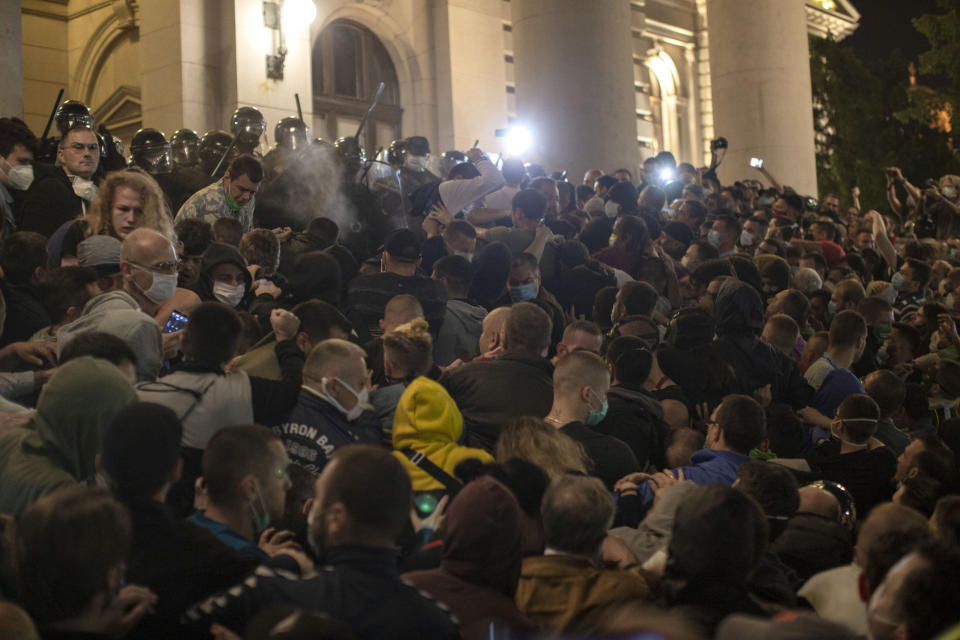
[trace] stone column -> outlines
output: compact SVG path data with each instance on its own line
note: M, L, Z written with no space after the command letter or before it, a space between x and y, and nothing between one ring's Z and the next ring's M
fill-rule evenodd
M634 85L630 0L604 0L600 3L577 0L513 0L511 4L517 101L518 123L527 126L533 134L533 147L524 159L543 164L547 172L566 168L572 182L578 185L586 169L600 167L609 172L621 167L630 168L635 174L640 155L637 139L636 93Z
M3 63L0 67L0 87L4 87L0 94L0 115L22 117L24 113L24 89L21 0L8 0L0 4L0 59Z
M763 158L765 167L784 184L793 186L799 193L817 195L813 117L808 42L804 0L708 0L709 44L715 135L727 138L730 146L718 174L725 185L746 177L761 178L760 174L749 166L750 157Z

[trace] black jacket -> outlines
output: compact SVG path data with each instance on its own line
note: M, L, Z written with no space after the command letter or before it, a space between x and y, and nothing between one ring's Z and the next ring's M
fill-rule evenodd
M790 404L795 410L808 405L813 395L813 389L806 383L795 362L785 355L759 339L764 323L762 302L758 293L753 287L741 281L729 280L721 286L716 300L715 313L718 337L715 344L715 350L722 360L733 367L737 381L738 392L752 397L757 389L770 383L773 401Z
M83 211L82 199L74 193L72 184L64 171L61 167L38 164L35 168L35 180L26 192L22 208L22 218L17 229L21 231L34 231L49 238L61 225L82 215Z
M595 431L617 438L627 444L633 452L641 468L645 468L650 464L659 469L663 468L665 454L664 449L669 426L664 420L662 408L655 398L642 389L620 384L610 388L607 395L609 406L604 420L594 427Z
M593 462L592 474L602 480L608 489L612 489L618 480L631 473L641 471L641 467L629 446L619 439L599 432L581 422L572 422L562 427L559 431L580 443Z
M527 416L543 417L549 413L553 402L552 366L548 360L537 355L509 352L495 360L487 362L471 362L454 369L441 376L440 383L446 388L462 413L469 446L483 448L493 453L501 429L509 419Z
M285 602L328 614L345 622L363 639L384 639L407 640L460 638L459 628L448 613L424 594L399 579L394 551L389 549L354 546L340 546L327 549L324 558L326 565L306 577L262 567L242 583L191 608L185 616L190 625L206 629L215 621L240 633L251 617L268 603Z
M39 296L35 288L25 285L14 285L4 279L0 279L0 287L6 306L6 320L2 328L2 335L0 335L0 346L5 346L14 342L29 340L34 333L50 325L51 321L46 310L39 300Z
M375 274L358 276L351 281L347 289L346 314L363 342L383 334L378 324L383 315L388 302L397 295L406 294L414 295L420 302L424 312L424 316L429 325L431 334L435 337L439 331L445 317L446 292L441 282L422 275L401 276L391 272L384 272Z
M126 501L132 520L133 536L127 568L127 578L130 583L146 586L158 595L156 614L145 617L131 636L138 639L179 637L182 630L179 619L189 605L218 591L227 588L255 569L257 561L225 545L207 530L187 522L176 519L169 507L151 500Z

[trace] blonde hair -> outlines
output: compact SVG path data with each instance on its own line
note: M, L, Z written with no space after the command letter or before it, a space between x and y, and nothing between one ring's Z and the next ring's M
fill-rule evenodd
M383 337L384 354L394 369L403 372L405 379L411 379L427 374L433 365L432 342L428 323L422 318L417 318L398 326Z
M592 464L581 444L550 426L541 419L533 417L521 417L509 421L502 430L497 441L496 460L502 464L513 458L518 458L536 465L545 471L551 480L570 472L587 473Z
M162 190L154 179L139 167L133 167L108 174L100 187L87 215L87 223L86 236L99 235L107 235L117 237L112 220L112 208L117 190L121 187L130 188L138 194L142 201L143 213L139 221L139 227L151 229L171 240L175 239L171 219Z

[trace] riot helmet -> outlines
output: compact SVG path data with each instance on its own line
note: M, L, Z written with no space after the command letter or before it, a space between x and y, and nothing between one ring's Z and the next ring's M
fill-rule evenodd
M167 141L163 132L152 128L145 128L137 131L131 142L131 163L153 174L169 173L172 169L171 146Z
M246 150L251 150L259 145L260 139L266 128L266 121L262 113L254 107L244 106L236 108L231 119L231 132L236 138L237 144Z
M176 131L171 137L170 142L173 162L176 167L194 167L200 162L199 151L200 137L194 130L184 128Z
M55 124L61 136L71 129L77 126L84 126L94 130L94 118L87 106L81 102L73 100L66 100L58 106L55 115Z
M399 139L391 142L391 143L386 151L386 160L392 167L399 168L403 165L404 159L404 154L407 150L407 140Z
M219 130L213 130L205 133L200 140L198 152L202 169L207 175L212 174L221 160L230 148L233 141L233 137L225 131ZM225 168L227 164L226 160L220 168Z
M363 149L354 137L341 137L334 142L334 146L342 160L347 161L353 159L359 159L361 162L365 160L365 153Z
M276 143L279 147L291 150L299 150L308 144L310 137L310 131L304 122L295 116L288 116L283 118L275 125L274 134L274 138Z

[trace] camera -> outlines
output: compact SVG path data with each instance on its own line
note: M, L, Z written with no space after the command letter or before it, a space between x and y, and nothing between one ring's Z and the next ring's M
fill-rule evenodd
M711 151L719 150L728 148L728 142L726 138L722 137L718 137L710 142L710 147Z

